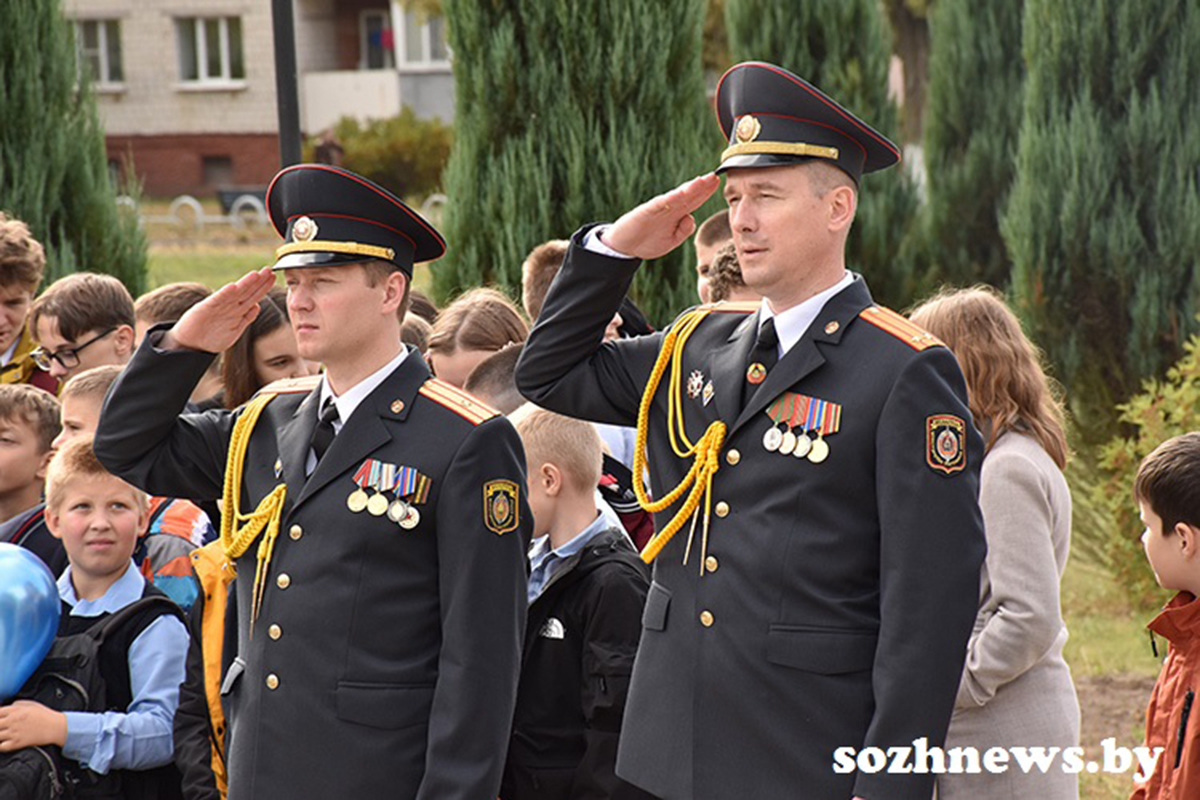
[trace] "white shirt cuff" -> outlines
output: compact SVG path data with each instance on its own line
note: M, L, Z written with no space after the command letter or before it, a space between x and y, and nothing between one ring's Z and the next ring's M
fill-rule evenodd
M591 252L611 257L632 260L633 257L617 251L605 244L601 238L602 233L608 229L611 225L600 225L589 230L584 239L583 244L585 249Z

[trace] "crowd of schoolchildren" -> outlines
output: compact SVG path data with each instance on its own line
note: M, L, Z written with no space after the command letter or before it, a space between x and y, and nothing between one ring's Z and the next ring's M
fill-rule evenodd
M90 449L106 394L151 326L176 319L211 293L199 283L173 283L134 299L117 279L93 273L72 274L41 290L45 257L23 222L0 215L0 540L34 552L55 575L63 607L58 641L107 626L93 678L105 687L103 707L57 708L26 691L0 706L0 799L10 784L15 753L50 750L77 796L222 798L224 794L225 723L219 697L223 650L235 646L225 622L231 574L219 556L219 508L182 498L152 497L106 472ZM569 243L555 239L532 250L523 266L522 311L502 293L485 287L468 291L441 311L417 292L403 322L402 339L424 355L437 376L509 415L524 444L534 536L529 552L528 620L516 709L500 798L645 797L613 772L624 702L638 644L650 570L636 555L653 534L653 521L634 499L634 430L574 420L524 403L513 376L525 337L567 252ZM1200 796L1200 737L1186 735L1196 673L1200 666L1200 605L1200 432L1168 440L1142 463L1134 495L1144 521L1146 553L1162 586L1180 591L1150 627L1172 645L1147 713L1147 745L1168 750L1136 797ZM315 374L320 367L301 358L288 321L286 296L273 290L239 341L218 359L192 395L190 409L237 408L271 381ZM699 296L703 302L759 300L742 280L726 216L719 213L700 226L694 239ZM649 333L645 318L628 300L606 331L609 338Z

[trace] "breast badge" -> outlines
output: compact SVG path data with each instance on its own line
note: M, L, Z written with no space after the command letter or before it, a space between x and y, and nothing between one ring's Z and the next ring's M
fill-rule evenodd
M958 416L946 414L940 414L927 417L927 463L932 469L950 475L963 470L966 464L965 432L966 428L964 420Z
M516 483L506 480L494 480L486 483L483 488L484 496L484 521L487 528L498 535L517 529L519 522L519 490Z
M695 399L701 394L704 384L704 376L699 370L695 370L689 376L687 384L687 394L690 399Z

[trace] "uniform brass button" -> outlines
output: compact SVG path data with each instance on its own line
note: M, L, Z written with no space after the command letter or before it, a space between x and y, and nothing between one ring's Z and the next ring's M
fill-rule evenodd
M705 560L705 567L707 572L716 572L719 566L719 563L716 557L710 555Z
M279 678L274 673L266 675L265 683L268 689L273 690L277 689L280 683Z
M303 533L302 527L297 524L291 526L289 531L289 535L292 540L298 540L302 537Z
M271 624L268 629L268 633L269 637L273 640L277 640L281 637L282 633L281 627L277 624Z
M726 458L728 465L737 465L740 460L740 452L736 449L732 449L727 452Z
M714 617L712 613L706 610L701 612L699 618L702 625L706 627L711 627L714 623Z
M724 518L729 514L730 508L728 504L724 501L720 501L715 506L715 512L718 517Z
M286 573L281 573L277 578L276 582L279 589L286 589L290 586L291 582L290 576Z

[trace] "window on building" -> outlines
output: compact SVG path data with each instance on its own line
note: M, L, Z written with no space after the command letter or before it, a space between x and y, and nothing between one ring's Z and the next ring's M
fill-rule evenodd
M416 10L410 9L404 12L402 19L404 29L402 40L403 48L402 61L408 66L431 66L444 67L449 65L450 52L446 42L444 19L437 15L421 15Z
M79 65L81 70L86 70L91 80L102 86L106 84L118 84L124 81L119 24L118 20L80 20L75 23Z
M386 9L371 9L362 12L360 18L360 69L383 69L395 67L394 50L394 42L390 12Z
M202 167L203 183L209 187L227 186L233 184L233 165L231 156L202 156Z
M245 79L245 68L241 19L237 17L211 17L207 18L181 18L177 20L177 34L179 49L180 79L185 82L204 83L220 83Z

